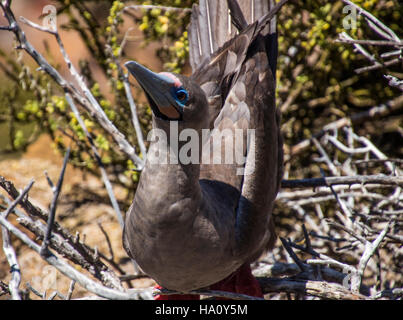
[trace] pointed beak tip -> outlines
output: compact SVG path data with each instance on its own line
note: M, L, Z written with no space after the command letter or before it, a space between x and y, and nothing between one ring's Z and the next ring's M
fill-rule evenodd
M167 116L165 112L160 111L162 110L168 109L177 103L172 96L171 92L172 86L174 86L174 81L167 76L155 73L139 63L135 61L127 61L124 65L128 70L131 75L135 78L147 95L151 104L156 106L153 110L156 115L161 113ZM180 110L176 112L180 115Z
M130 71L135 68L138 64L137 62L133 61L129 61L125 63L124 66Z

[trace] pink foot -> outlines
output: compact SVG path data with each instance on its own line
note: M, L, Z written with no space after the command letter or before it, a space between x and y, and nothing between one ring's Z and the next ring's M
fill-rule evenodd
M209 289L213 290L230 292L243 294L251 296L263 298L263 294L260 286L258 281L252 274L251 269L249 264L245 264L236 271L226 278L222 280L217 283L210 286ZM179 295L157 295L153 300L200 300L200 296L196 295ZM225 298L215 298L218 300L230 300ZM154 288L159 289L163 289L158 285Z
M209 286L211 290L224 291L238 293L247 295L257 297L263 298L263 294L260 286L258 281L252 274L251 269L249 264L244 264L236 271L226 278L213 285ZM217 298L221 300L225 300L225 298Z

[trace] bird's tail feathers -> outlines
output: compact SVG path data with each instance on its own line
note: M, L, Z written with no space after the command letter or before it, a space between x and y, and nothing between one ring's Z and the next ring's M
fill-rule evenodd
M190 62L193 70L196 70L203 60L210 57L228 41L232 39L238 32L241 32L258 20L257 29L262 35L273 34L276 32L276 21L272 18L282 6L276 5L274 0L229 0L225 1L219 0L200 0L198 5L194 5L192 11L191 22L189 26ZM273 14L270 13L272 8L276 9ZM283 0L280 3L288 1Z
M232 26L228 9L228 5L226 1L208 0L200 0L198 5L194 5L192 11L191 22L189 28L190 62L193 70L196 70L198 65L204 60L212 55L216 51L226 42L236 34L236 30L234 26Z
M241 8L240 8L239 4L237 0L227 0L228 5L230 13L232 24L236 27L239 32L242 32L248 26L248 22L246 20Z

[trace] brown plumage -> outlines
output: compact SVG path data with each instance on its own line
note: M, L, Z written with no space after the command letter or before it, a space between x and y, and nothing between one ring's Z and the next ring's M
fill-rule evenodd
M235 133L237 129L243 129L241 136L243 143L230 151L234 158L246 157L246 164L152 164L160 145L152 141L132 206L127 213L123 238L124 246L129 255L136 260L142 269L164 287L183 292L210 286L226 278L242 266L253 261L273 245L275 238L272 211L282 175L282 140L280 132L280 117L275 105L275 79L273 75L277 54L275 28L271 18L287 0L282 1L274 8L273 1L261 0L228 1L200 0L199 6L194 6L189 34L191 64L194 71L190 78L171 74L155 75L132 61L126 65L144 88L154 112L153 127L163 130L170 137L170 126L174 121L180 130L191 128L199 132L199 143L205 145L214 138L219 138L218 131L202 139L202 129L217 129ZM181 88L187 92L188 98L184 104L178 103L178 92L173 103L170 96L161 96L149 79L161 83L158 88L169 85L177 92ZM254 129L254 138L247 149L247 129ZM228 8L231 9L232 22L239 30L239 35L228 20ZM179 149L186 143L179 140ZM269 1L274 9L269 13ZM245 170L246 174L240 176L240 170Z

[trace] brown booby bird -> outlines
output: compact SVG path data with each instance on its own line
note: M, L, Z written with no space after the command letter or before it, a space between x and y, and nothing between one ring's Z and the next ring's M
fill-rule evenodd
M140 267L162 287L183 293L202 288L229 291L263 297L258 283L251 273L250 264L273 246L276 238L272 215L273 205L282 179L282 138L280 132L280 116L275 104L275 76L277 53L277 39L273 17L287 0L282 0L276 6L272 0L231 0L225 1L202 0L193 7L191 24L189 28L190 60L193 70L191 77L170 73L155 73L133 61L126 63L128 70L137 80L145 92L153 112L153 133L146 161L133 202L126 216L123 238L124 248ZM177 299L189 297L182 294Z

